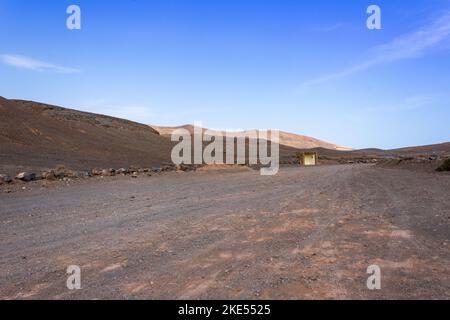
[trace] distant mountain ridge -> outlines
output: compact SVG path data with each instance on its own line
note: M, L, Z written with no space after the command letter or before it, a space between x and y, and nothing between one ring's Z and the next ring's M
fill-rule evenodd
M343 147L330 143L322 141L321 140L306 136L280 131L280 144L289 147L297 149L307 149L320 148L332 150L343 151L351 151L351 148ZM188 130L192 134L195 128L191 125L185 125L177 127L163 127L159 126L151 125L151 127L158 131L161 135L166 136L170 136L174 130L182 128ZM213 132L219 132L214 130L209 130ZM203 130L208 130L210 129L203 128Z

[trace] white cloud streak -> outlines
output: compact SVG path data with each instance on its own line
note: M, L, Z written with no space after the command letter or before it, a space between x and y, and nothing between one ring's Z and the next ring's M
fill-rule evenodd
M43 72L50 72L68 74L75 73L79 73L80 70L73 68L66 67L42 61L37 60L29 57L19 55L5 54L0 55L0 60L6 65L18 68L36 71Z
M450 12L447 12L432 23L411 33L403 35L390 42L373 48L368 53L368 58L363 62L356 64L338 72L332 73L307 81L302 84L302 88L304 88L328 82L332 80L343 78L381 64L390 63L402 60L422 57L437 46L450 39Z

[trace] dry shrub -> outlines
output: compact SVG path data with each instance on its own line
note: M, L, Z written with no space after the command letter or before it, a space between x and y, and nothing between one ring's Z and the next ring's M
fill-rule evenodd
M450 171L450 158L448 159L446 159L442 165L438 168L437 169L438 172Z

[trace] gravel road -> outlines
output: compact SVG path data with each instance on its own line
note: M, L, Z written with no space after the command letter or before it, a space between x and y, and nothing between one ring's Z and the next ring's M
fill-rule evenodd
M219 171L176 173L136 179L117 177L52 188L36 187L26 191L0 195L0 299L275 299L427 299L450 298L450 176L360 165L283 168L276 177L261 177L258 171ZM80 266L82 273L82 290L69 291L66 286L66 268L71 265ZM370 264L381 267L381 290L367 290L367 268Z

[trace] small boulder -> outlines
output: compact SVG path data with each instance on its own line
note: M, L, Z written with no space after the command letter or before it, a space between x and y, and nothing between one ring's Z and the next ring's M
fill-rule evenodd
M104 176L114 176L116 172L114 169L103 169L101 175Z
M36 174L32 173L22 172L23 173L19 173L15 178L18 180L25 181L23 182L28 182L32 181L36 179Z
M81 171L80 174L81 174L81 178L88 178L92 177L92 176L91 172L87 171Z
M91 172L92 176L101 176L102 174L102 170L94 169L93 168Z
M179 165L176 168L177 171L182 171L186 172L191 171L195 171L196 167L192 165L183 164Z
M67 173L65 168L59 168L51 171L53 172L53 173L56 179L62 180L63 178L67 176Z
M120 175L125 175L129 174L129 170L128 170L124 168L121 168L117 170L116 173Z
M162 167L162 171L165 172L174 171L176 170L176 166L174 165L166 165Z
M67 169L66 168L66 167L62 165L58 165L53 171L52 169L53 173L57 179L61 180L66 177L70 177L73 173L73 172Z
M129 167L129 171L130 173L137 172L139 171L139 167L134 165L132 165Z
M79 179L88 178L90 175L90 173L85 171L73 171L69 174L71 175L65 176L72 179Z
M4 183L10 183L14 180L8 175L4 174L0 174L0 184L1 182Z
M53 170L48 171L42 172L42 177L43 179L52 181L57 179Z

